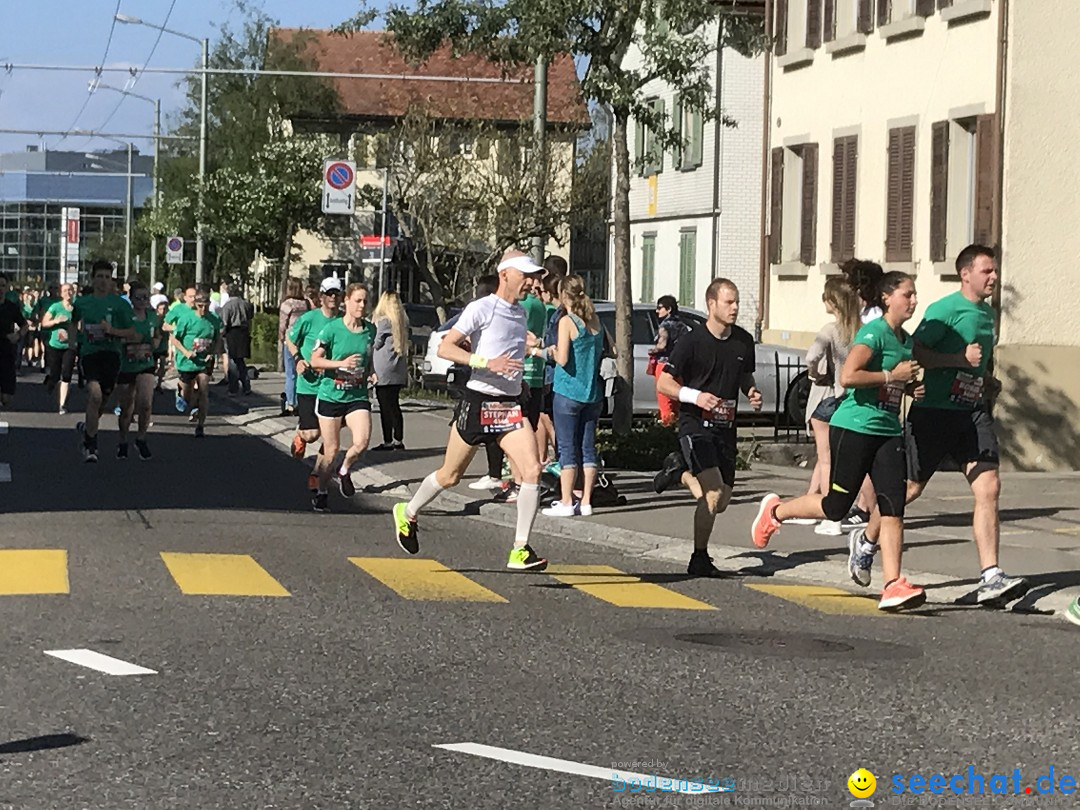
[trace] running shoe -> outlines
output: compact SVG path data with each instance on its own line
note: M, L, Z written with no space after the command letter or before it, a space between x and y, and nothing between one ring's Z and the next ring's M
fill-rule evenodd
M751 531L752 543L761 550L767 546L771 538L781 526L780 522L775 519L774 512L781 501L778 495L774 493L770 493L763 498L760 504L758 512L752 524Z
M392 443L384 442L377 446L370 448L371 452L388 452L394 449Z
M193 422L197 421L199 415L200 409L196 407L191 410L188 421Z
M514 503L518 500L518 485L513 481L502 483L499 491L493 496L493 500L497 502Z
M654 491L659 495L680 481L683 473L688 469L683 456L681 452L672 452L665 457L662 468L654 477L653 482Z
M926 599L925 590L919 586L914 586L907 582L906 578L902 576L885 586L878 606L879 610L892 611L917 608L925 603Z
M188 404L186 400L182 395L178 389L177 389L175 401L175 408L178 413L182 413L187 410Z
M1070 604L1064 614L1066 619L1074 624L1080 626L1080 597L1076 597Z
M87 463L96 463L98 460L97 449L84 445L82 449L83 460Z
M554 501L550 506L542 510L542 514L549 517L574 517L577 512L574 504L566 504L560 501Z
M201 438L205 437L204 426L200 424L196 425L194 433L195 438Z
M713 560L706 551L694 551L689 561L687 569L687 574L694 577L719 578L724 576L723 572L713 564Z
M395 451L405 451L405 446L402 441L394 441L392 444L391 449Z
M344 497L349 498L356 494L356 490L350 473L339 473L337 477L340 491Z
M976 602L983 607L1003 608L1010 602L1022 597L1027 593L1029 586L1028 581L1021 577L1010 576L1000 571L988 581L981 583L976 592Z
M400 502L393 507L392 513L395 526L396 538L399 545L407 554L416 555L419 551L417 520L408 518L407 513L407 506L406 502Z
M319 478L316 474L313 473L308 476L307 485L308 490L313 494L318 491L320 483Z
M328 493L322 492L323 493L316 492L311 502L312 504L313 511L321 513L329 512L328 499Z
M128 443L118 443L116 455L117 459L128 459Z
M508 569L517 570L525 570L542 571L547 567L548 563L546 559L539 557L529 545L521 547L515 547L510 551L507 567Z
M822 520L815 528L815 534L826 536L840 536L843 534L841 522L837 521Z
M869 519L869 513L857 508L853 508L849 512L847 516L845 516L841 522L841 531L849 531L859 528L864 528L868 525Z
M476 481L468 485L468 488L472 490L487 490L500 489L502 486L502 481L494 478L488 475L486 475Z
M121 416L122 412L122 406L118 405L114 408L114 413L117 417Z
M66 408L59 408L58 411L58 415L62 416L68 414L68 412Z
M136 446L140 460L146 461L151 459L152 455L147 443L145 440L136 440Z
M848 568L850 576L855 583L863 587L868 587L871 583L873 562L878 545L869 543L865 536L865 529L854 529L849 534L849 553Z
M585 517L591 516L593 514L593 510L591 504L585 504L577 503L577 510L579 515Z
M293 458L301 459L305 456L307 443L299 434L295 434L291 446L291 454Z

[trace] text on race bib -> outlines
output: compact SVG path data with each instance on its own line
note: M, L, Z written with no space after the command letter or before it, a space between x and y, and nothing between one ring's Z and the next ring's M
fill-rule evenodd
M479 419L481 428L484 433L501 433L520 428L524 420L521 404L492 401L486 401L481 404Z
M985 378L962 372L957 372L950 391L949 400L957 405L976 406L982 398Z
M193 338L192 351L198 354L204 354L210 351L211 341L209 338Z
M152 355L152 348L150 344L146 343L129 343L125 345L126 358L130 361L142 361L150 359Z
M88 324L90 323L84 325L84 330L83 330L87 340L92 343L104 341L107 337L104 327L100 324Z
M712 411L706 412L703 411L703 427L717 427L728 428L734 426L737 412L737 400L733 399L722 399Z
M904 383L892 383L878 387L877 407L882 410L888 411L896 414L900 413L904 390Z
M334 388L339 391L352 390L365 387L366 383L366 375L364 369L345 369L339 368L335 370L334 383Z

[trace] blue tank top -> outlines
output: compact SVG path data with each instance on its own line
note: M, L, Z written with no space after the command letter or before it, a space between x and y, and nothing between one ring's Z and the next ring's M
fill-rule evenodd
M583 321L575 315L567 313L578 330L577 336L572 339L570 355L566 366L555 365L554 392L577 402L592 403L601 401L603 390L599 370L602 357L604 334L602 329L596 334L589 333Z

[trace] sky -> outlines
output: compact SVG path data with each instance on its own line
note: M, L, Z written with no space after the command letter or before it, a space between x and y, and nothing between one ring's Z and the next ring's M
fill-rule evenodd
M112 23L119 3L119 12L199 38L209 37L212 44L222 23L241 21L233 0L0 0L0 129L69 130L78 129L150 135L153 128L153 105L103 88L90 95L87 88L94 72L5 71L5 64L66 65L141 67L148 61L151 67L197 67L199 44L165 33L155 48L158 32L146 26ZM359 4L348 0L253 0L272 18L289 27L328 28L355 14ZM101 81L161 101L164 128L183 103L183 94L176 75L144 74L132 85L127 73L104 73ZM29 144L53 149L88 151L116 147L116 143L80 136L0 135L0 152L24 151ZM152 140L134 142L144 153L152 153Z

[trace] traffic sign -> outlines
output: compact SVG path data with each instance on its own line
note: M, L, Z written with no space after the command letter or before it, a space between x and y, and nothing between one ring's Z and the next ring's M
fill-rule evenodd
M166 262L169 264L180 264L183 260L183 253L184 239L178 236L172 236L167 239L166 246Z
M356 177L355 164L349 161L333 160L327 160L323 168L323 180L322 211L326 214L345 214L350 215L355 212L355 195L354 188Z

